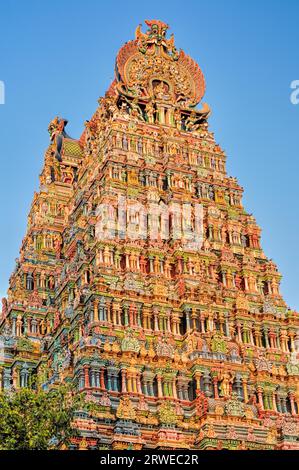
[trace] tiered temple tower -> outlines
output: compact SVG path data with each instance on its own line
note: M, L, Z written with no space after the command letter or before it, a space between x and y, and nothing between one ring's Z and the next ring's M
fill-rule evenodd
M146 21L149 30L144 34L137 27L135 40L127 42L117 54L114 80L78 141L65 133L66 119L56 118L49 125L50 141L40 179L40 190L34 197L28 220L28 227L3 305L0 327L1 389L37 386L47 389L61 382L73 382L79 393L87 393L87 399L98 405L92 415L85 411L79 411L74 420L81 437L74 437L71 447L83 449L162 449L298 449L299 363L299 314L288 309L279 291L280 275L274 263L265 256L260 245L260 229L242 205L242 188L235 178L226 175L226 157L208 127L209 105L201 102L205 89L204 77L198 65L185 53L176 49L173 37L167 39L167 25L159 21Z

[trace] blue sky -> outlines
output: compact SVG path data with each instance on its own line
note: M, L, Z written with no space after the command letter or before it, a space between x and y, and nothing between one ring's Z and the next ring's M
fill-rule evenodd
M237 176L240 183L245 189L244 204L247 210L254 214L263 231L262 244L267 256L276 262L283 276L282 291L288 304L293 308L299 309L298 279L299 275L298 235L299 231L298 206L299 141L298 137L299 107L290 103L291 81L299 79L299 4L298 0L238 0L183 1L171 0L143 2L130 0L105 2L93 0L4 0L0 10L0 78L5 84L5 104L0 106L0 201L1 228L0 233L0 295L4 295L26 227L27 216L34 191L38 189L38 177L43 161L43 154L48 144L47 125L54 116L59 115L69 119L68 133L74 137L80 137L84 121L90 117L96 108L98 97L103 95L113 77L115 55L122 44L134 37L135 27L145 19L159 19L168 23L175 34L177 48L182 48L197 61L205 74L207 89L204 101L208 102L213 111L210 124L218 142L226 150L228 158L227 170L233 176Z

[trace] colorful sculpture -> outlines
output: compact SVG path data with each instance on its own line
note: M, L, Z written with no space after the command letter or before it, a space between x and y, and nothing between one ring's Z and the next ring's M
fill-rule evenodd
M8 297L2 301L0 387L5 390L31 386L31 376L37 374L39 387L49 389L59 382L71 381L99 410L73 422L80 433L72 441L71 448L139 449L143 448L240 449L299 449L298 438L299 316L287 307L279 291L280 275L274 263L267 259L260 246L260 228L242 206L242 190L236 179L228 176L225 169L226 157L208 126L209 106L201 103L205 89L204 76L195 61L175 47L173 36L167 40L167 24L155 20L146 22L148 30L145 34L138 27L135 40L127 42L117 54L115 79L77 141L65 133L66 119L54 118L49 127L51 139L40 178L40 191L34 195L25 235L15 269L10 278Z

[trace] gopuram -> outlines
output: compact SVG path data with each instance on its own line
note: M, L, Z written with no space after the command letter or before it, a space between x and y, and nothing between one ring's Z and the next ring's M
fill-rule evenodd
M77 391L96 405L96 413L78 409L73 425L80 431L71 441L71 449L249 449L299 449L298 431L299 383L299 314L288 308L279 291L281 276L274 262L266 257L260 245L261 231L252 215L247 213L242 204L243 190L236 178L226 175L226 155L209 129L210 107L202 101L205 90L204 76L196 62L183 51L176 48L173 36L167 36L168 25L151 19L144 34L138 26L135 38L124 45L117 54L114 79L79 139L73 139L66 132L67 119L56 117L49 125L50 140L40 177L40 189L34 195L25 236L9 283L8 296L3 299L0 326L0 388L5 391L34 386L46 390L62 383L73 383Z

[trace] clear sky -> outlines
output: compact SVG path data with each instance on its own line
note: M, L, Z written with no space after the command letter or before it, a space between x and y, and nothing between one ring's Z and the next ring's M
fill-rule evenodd
M180 0L123 1L77 0L2 0L0 7L0 80L5 83L5 104L0 106L0 211L1 219L0 242L0 296L4 295L26 226L27 216L34 191L38 189L38 177L43 161L43 154L49 142L47 131L49 121L57 115L70 119L67 130L72 137L81 136L84 121L90 118L97 106L97 99L104 94L114 74L114 61L117 51L123 43L134 38L135 27L145 19L159 19L168 23L175 34L177 48L182 48L197 61L205 74L207 89L204 101L208 102L213 111L210 124L218 142L227 152L229 173L237 178L245 190L244 204L247 210L254 214L263 231L262 244L267 256L276 262L283 276L282 291L288 304L293 308L299 309L299 266L298 237L299 230L298 207L299 141L298 137L299 107L290 103L291 81L299 79L299 0Z

